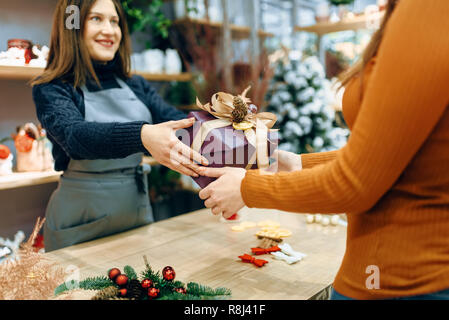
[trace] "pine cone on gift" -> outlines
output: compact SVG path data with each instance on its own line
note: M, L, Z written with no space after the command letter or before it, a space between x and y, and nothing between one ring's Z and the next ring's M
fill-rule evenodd
M232 112L232 121L236 123L240 123L240 122L244 121L245 118L248 112L248 107L246 103L243 99L243 98L239 96L235 96L233 100L233 103L234 109Z
M132 300L141 300L144 295L144 293L141 284L138 280L134 279L132 280L130 280L127 287L127 295L126 297Z
M99 291L96 295L91 298L91 300L107 300L111 298L115 298L119 294L119 290L114 286L110 286L106 288Z

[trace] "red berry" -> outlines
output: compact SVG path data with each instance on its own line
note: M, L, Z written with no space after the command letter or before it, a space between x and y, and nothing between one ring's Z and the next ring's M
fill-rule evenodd
M182 287L178 288L175 288L175 291L182 294L186 294L186 289Z
M142 288L148 289L149 288L153 286L153 282L149 279L145 279L143 280L142 280L141 284Z
M115 280L116 284L120 286L125 286L128 282L128 277L126 275L120 274L122 275L118 275Z
M163 278L167 281L171 281L175 279L176 274L174 270L171 266L166 266L162 271Z
M156 288L152 287L148 289L148 295L150 298L151 299L157 298L159 296L160 290Z
M127 294L127 289L125 288L123 288L119 290L120 294L121 297L125 297Z
M114 281L116 277L120 275L121 273L121 271L117 268L113 268L109 270L108 275L110 280Z
M10 153L11 153L9 148L5 145L0 145L0 159L7 159L9 157Z

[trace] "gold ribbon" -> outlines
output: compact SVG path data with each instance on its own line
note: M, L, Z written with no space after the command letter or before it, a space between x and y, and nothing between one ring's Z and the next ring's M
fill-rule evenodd
M268 137L268 133L276 122L276 116L268 112L263 112L254 114L249 112L244 120L253 125L244 131L245 136L249 144L255 147L256 150L250 158L246 169L250 169L257 161L258 168L267 168L269 165L269 158L267 142ZM218 92L212 96L211 102L204 105L200 102L198 98L196 100L197 106L201 109L215 116L218 119L204 122L201 126L192 143L192 149L199 152L207 136L212 130L228 126L233 124L232 119L232 112L234 109L233 102L234 96L230 94L222 92ZM251 103L250 99L245 96L251 87L247 87L240 96L246 103Z

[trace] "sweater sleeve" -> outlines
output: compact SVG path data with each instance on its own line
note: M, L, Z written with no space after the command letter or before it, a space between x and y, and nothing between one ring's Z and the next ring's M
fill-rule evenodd
M85 121L84 117L76 106L70 86L62 83L47 83L34 86L32 92L38 118L47 133L64 151L68 156L76 160L85 159L103 159L122 158L134 153L146 151L141 140L141 127L147 122L139 121L121 123L117 122L105 123L91 122Z
M445 0L436 0L424 3L420 0L400 1L387 26L382 43L379 49L377 61L366 89L364 98L347 144L337 154L335 159L324 164L295 172L266 175L258 171L248 171L240 186L244 202L248 207L274 208L292 212L329 213L349 212L354 213L368 211L391 188L426 140L438 122L449 103L449 34L441 31L449 29L449 2Z
M305 153L300 155L301 158L302 168L305 169L314 167L316 165L323 164L330 161L334 160L337 156L338 150L334 150L334 151L321 152L313 153Z

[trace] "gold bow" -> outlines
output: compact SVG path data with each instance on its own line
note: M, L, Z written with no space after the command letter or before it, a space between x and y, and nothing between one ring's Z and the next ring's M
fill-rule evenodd
M269 165L269 157L267 143L268 133L276 122L276 116L268 112L254 113L248 112L243 122L245 124L244 128L244 132L249 144L255 147L256 151L249 160L246 169L250 169L256 161L259 168L267 168ZM196 97L196 102L198 107L216 117L218 119L204 122L201 126L199 131L192 142L192 149L199 152L201 147L211 130L228 126L234 124L234 128L238 128L238 124L232 122L232 112L234 109L233 102L234 96L230 94L222 92L218 92L213 95L210 103L203 105ZM244 90L240 96L246 103L251 103L250 99L245 96L251 87L249 86Z

